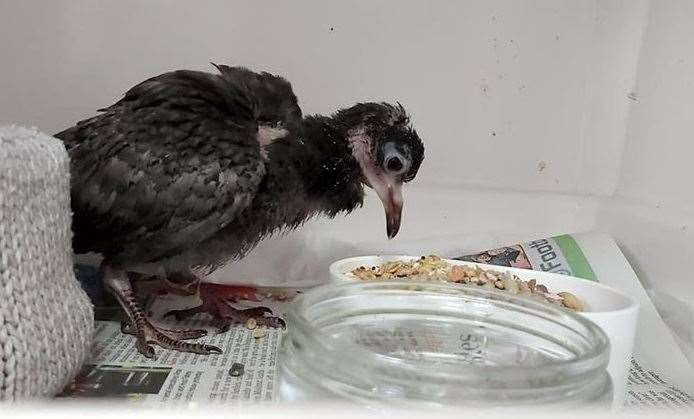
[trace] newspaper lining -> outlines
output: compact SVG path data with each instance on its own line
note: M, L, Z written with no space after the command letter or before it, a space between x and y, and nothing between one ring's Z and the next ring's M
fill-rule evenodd
M149 360L138 353L134 346L134 337L121 334L119 321L98 321L93 358L74 382L67 387L62 395L66 397L106 397L127 399L147 405L161 405L274 402L278 399L278 357L282 331L275 329L266 329L266 335L257 339L241 324L221 334L212 334L198 341L222 347L224 353L217 355L202 356L156 348L157 360ZM479 252L459 259L498 265L546 271L597 280L622 290L641 302L641 314L625 398L625 409L652 407L694 408L694 369L687 361L623 255L613 240L605 235L588 233L576 235L565 235ZM394 331L393 336L372 336L365 334L357 338L366 346L388 344L389 339L406 340L427 346L450 345L433 337L408 335L406 331ZM460 336L460 342L455 342L474 364L482 346L472 336ZM178 328L200 328L206 325L204 321L194 320L166 326ZM257 305L266 305L281 315L285 302L260 301ZM242 363L244 371L241 376L233 377L228 371L235 362ZM156 319L165 309L165 305L154 309Z
M230 327L228 331L218 334L210 327L208 336L197 341L223 348L223 353L204 356L155 347L156 359L147 359L136 350L134 337L121 332L120 322L97 320L93 356L78 376L63 392L62 397L101 397L123 399L151 406L159 405L249 403L276 401L278 377L278 351L281 341L281 329L266 328L264 337L255 338L252 331L241 325ZM170 328L206 328L207 322L196 320L164 325ZM244 373L237 377L229 373L234 363L241 363Z

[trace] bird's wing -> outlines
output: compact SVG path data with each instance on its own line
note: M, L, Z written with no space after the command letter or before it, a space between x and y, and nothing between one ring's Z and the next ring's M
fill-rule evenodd
M267 143L292 133L298 135L301 127L302 113L290 83L282 77L265 72L256 73L243 67L234 67L214 64L220 72L220 76L232 84L239 86L244 86L246 90L252 93L257 105L256 109L259 128L258 136L261 142Z
M170 73L148 80L130 90L121 101L106 109L101 114L57 135L65 141L71 158L74 243L77 251L93 251L103 253L116 262L150 262L175 255L187 248L196 245L233 220L252 200L265 173L265 167L256 137L257 127L257 106L247 92L228 83L217 76L196 72L183 71Z
M262 122L279 122L300 123L302 115L297 99L289 82L282 77L266 72L257 73L243 67L212 64L220 73L221 77L230 83L239 86L243 86L248 91L252 93L257 103L258 120Z

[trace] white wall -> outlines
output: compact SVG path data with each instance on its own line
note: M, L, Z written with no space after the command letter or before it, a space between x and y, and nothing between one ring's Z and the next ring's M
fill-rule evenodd
M283 74L292 81L306 113L329 112L360 100L400 100L406 105L427 145L427 158L419 184L607 195L615 190L629 101L627 97L633 85L648 0L432 1L295 1L291 2L123 0L119 1L65 0L47 2L39 0L0 0L0 121L33 124L50 133L63 128L118 99L128 87L150 76L175 68L210 69L209 61L246 65Z
M690 272L689 262L694 261L694 167L692 161L694 153L694 114L692 103L694 96L694 1L653 1L639 62L638 81L634 90L636 99L632 103L622 164L621 176L615 197L607 201L599 221L602 227L611 231L629 256L641 279L662 291L694 301L694 277Z

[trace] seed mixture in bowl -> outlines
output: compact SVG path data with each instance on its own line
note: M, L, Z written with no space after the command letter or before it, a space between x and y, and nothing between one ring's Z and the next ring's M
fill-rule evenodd
M454 265L435 255L429 255L410 261L394 261L385 263L378 266L367 267L361 266L351 271L351 274L362 280L408 279L423 281L439 281L459 283L463 285L476 286L481 288L501 290L511 294L525 296L556 305L560 305L575 311L583 311L584 306L582 301L570 292L551 293L544 285L540 284L534 279L526 281L509 272L503 272L482 269L479 267Z

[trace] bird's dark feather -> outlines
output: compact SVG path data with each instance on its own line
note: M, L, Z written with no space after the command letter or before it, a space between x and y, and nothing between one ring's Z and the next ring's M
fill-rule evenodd
M178 71L153 78L132 88L121 101L105 109L103 113L57 135L65 142L71 157L74 244L76 252L93 251L105 254L115 263L144 263L175 255L201 242L230 222L251 202L266 170L256 139L257 124L253 114L256 105L237 87L220 77L200 72Z
M359 178L359 166L350 153L344 140L340 141L340 132L331 119L324 117L307 117L304 122L301 136L292 134L271 144L268 151L267 173L260 185L253 201L238 217L235 221L217 232L208 240L171 263L183 261L199 261L208 259L209 268L213 270L222 264L242 257L266 236L299 227L309 219L321 213L333 217L340 213L348 213L362 205L364 194Z

